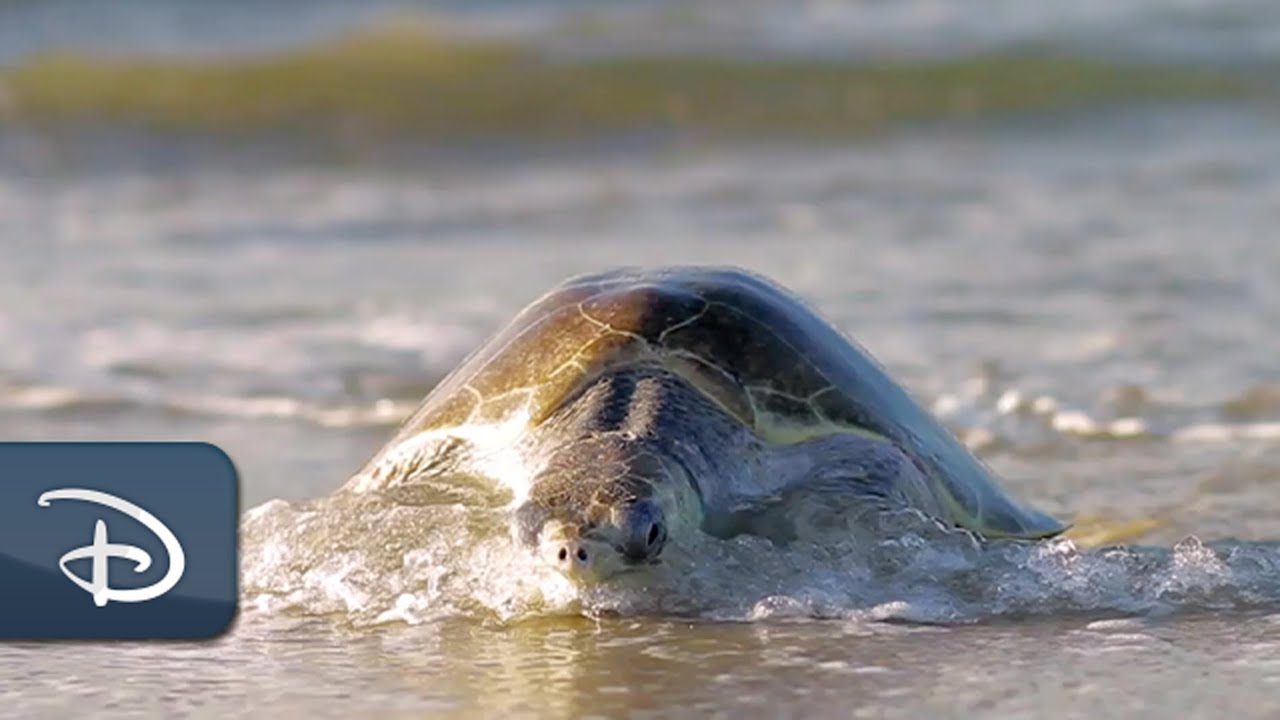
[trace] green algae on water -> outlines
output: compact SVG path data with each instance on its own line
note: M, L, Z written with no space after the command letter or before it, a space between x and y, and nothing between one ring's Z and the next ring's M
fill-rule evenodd
M1254 92L1242 79L1197 70L1126 65L1058 56L997 56L915 61L849 61L806 59L731 59L697 56L556 60L514 43L450 40L419 29L366 31L278 53L232 58L112 58L64 53L37 55L0 73L0 121L36 124L120 123L151 128L212 133L274 131L381 135L443 141L492 137L556 139L642 131L690 132L712 137L768 136L806 138L855 136L908 123L982 119L1008 113L1065 110L1092 103L1160 99L1178 100L1240 96Z

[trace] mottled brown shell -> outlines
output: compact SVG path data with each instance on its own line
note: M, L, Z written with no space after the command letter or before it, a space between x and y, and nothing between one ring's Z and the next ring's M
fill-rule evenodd
M647 272L628 269L571 279L544 295L517 315L507 327L466 360L434 390L405 429L408 434L452 426L502 422L514 412L528 409L532 426L542 422L587 381L617 367L637 363L659 364L684 376L762 436L807 435L833 425L863 427L867 421L832 382L830 368L838 365L845 341L795 299L770 282L734 269L675 268Z
M867 432L904 444L931 465L947 469L936 479L946 486L958 524L1000 535L1043 536L1063 530L1061 523L1033 511L1022 511L1005 498L982 466L866 354L793 295L765 278L733 268L676 267L651 270L625 269L571 278L530 305L438 385L400 432L399 438L452 427L501 423L522 412L534 428L594 378L621 366L647 362L678 373L767 440L784 444L835 432Z

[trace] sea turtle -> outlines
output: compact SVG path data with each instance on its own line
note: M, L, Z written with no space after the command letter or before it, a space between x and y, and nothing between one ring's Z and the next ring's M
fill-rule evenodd
M987 536L1033 539L1054 536L1068 527L1044 513L1017 505L999 488L991 472L862 350L791 293L764 277L731 267L670 267L657 269L626 268L571 278L536 300L436 386L398 433L345 487L356 492L373 492L453 474L490 479L510 491L514 538L574 581L597 581L656 562L668 538L699 531L723 539L747 532L769 536L788 533L769 512L800 491L835 493L858 508L912 508L939 521Z

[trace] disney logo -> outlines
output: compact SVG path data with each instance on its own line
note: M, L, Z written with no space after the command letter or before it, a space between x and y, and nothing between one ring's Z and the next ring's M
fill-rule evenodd
M134 573L142 573L152 565L151 554L137 546L108 542L106 521L100 519L96 520L92 544L72 549L61 556L59 566L65 576L78 586L91 594L95 605L101 608L111 601L126 603L139 603L160 597L172 589L181 578L185 570L185 556L183 548L172 531L151 513L122 498L99 491L80 488L63 488L42 493L37 500L39 507L49 507L51 500L78 500L108 507L135 519L153 533L161 542L168 556L169 568L159 581L145 587L126 589L112 588L109 583L109 558L122 558L134 562ZM79 576L68 567L68 563L80 559L91 559L91 567L88 581Z

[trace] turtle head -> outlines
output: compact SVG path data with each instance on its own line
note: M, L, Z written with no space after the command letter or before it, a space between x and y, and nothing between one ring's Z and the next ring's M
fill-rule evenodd
M648 451L631 451L605 443L592 443L591 453L580 445L563 453L534 478L527 499L516 511L516 533L519 540L533 551L538 558L578 584L590 584L655 564L672 533L684 527L692 484L677 461Z
M647 499L638 499L633 501L600 508L600 512L587 515L563 515L549 517L543 522L534 542L535 553L543 561L573 581L584 584L601 581L657 561L667 540L668 532L661 506Z

